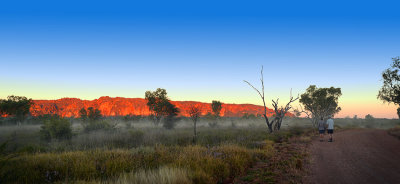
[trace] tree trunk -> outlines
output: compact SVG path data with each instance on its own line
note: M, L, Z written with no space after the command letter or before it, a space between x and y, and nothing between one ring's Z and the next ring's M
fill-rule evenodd
M197 135L196 126L197 122L195 120L194 123L194 132L193 143L196 143L197 139Z
M268 124L269 132L270 133L274 132L273 131L273 129L272 125Z
M267 116L265 115L267 114L263 114L264 117L267 125L270 133L274 132L273 131L273 127L272 124L273 126L272 122L270 125L270 123Z
M281 127L282 119L284 118L278 118L280 119L276 122L277 124L277 130L279 131Z

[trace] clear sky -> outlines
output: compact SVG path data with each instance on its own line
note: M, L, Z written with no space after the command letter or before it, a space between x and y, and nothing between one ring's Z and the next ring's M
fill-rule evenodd
M260 68L263 64L267 100L280 97L282 102L287 101L291 88L294 95L303 93L309 85L314 84L318 87L341 87L343 94L339 101L342 108L339 117L358 115L362 117L369 113L377 117L396 118L396 106L384 104L375 98L382 84L381 77L382 71L390 66L392 57L400 56L400 24L399 3L388 1L236 1L73 1L0 1L0 98L6 98L9 94L20 95L35 99L56 99L64 97L75 97L85 99L95 99L101 96L144 97L145 90L154 90L159 87L167 89L168 94L172 100L189 100L207 102L218 100L227 103L249 103L261 105L261 101L255 92L242 81L247 80L259 87Z

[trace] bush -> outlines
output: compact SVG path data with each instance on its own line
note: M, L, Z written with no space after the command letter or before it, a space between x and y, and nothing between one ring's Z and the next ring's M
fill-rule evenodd
M114 130L116 128L116 124L113 124L107 121L90 121L88 122L83 124L84 130L84 132L89 132L99 130Z
M55 139L60 140L71 139L72 135L72 127L71 122L66 119L56 116L53 117L48 119L44 121L44 123L41 127L40 133L40 137L44 140L51 141L49 140Z

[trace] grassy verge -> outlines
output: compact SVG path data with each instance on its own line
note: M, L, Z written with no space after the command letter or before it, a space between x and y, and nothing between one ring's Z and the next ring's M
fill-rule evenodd
M269 135L269 138L274 141L273 145L275 152L274 156L267 160L261 160L247 170L246 174L236 179L234 183L243 183L247 184L252 183L301 183L306 172L305 165L308 159L307 147L311 141L315 133L311 129L293 128L287 131L283 131Z
M174 168L179 168L188 170L188 178L195 183L213 183L220 182L227 178L242 174L250 166L258 159L265 159L273 155L273 149L270 145L260 149L250 149L235 145L223 145L210 148L202 146L161 146L138 148L130 150L103 150L79 151L56 153L49 153L27 154L1 161L0 176L2 182L33 183L63 181L102 181L120 177L120 174L141 172L167 166Z
M292 127L270 135L267 130L255 127L224 127L214 128L200 127L197 143L192 143L192 128L181 128L173 130L166 130L158 128L120 129L113 131L96 131L89 133L77 131L71 140L43 142L36 138L38 129L18 129L7 131L8 135L1 138L5 144L0 144L0 183L90 183L155 183L193 183L224 183L239 182L263 183L287 181L292 183L299 180L303 166L305 154L302 146L310 140L308 128Z

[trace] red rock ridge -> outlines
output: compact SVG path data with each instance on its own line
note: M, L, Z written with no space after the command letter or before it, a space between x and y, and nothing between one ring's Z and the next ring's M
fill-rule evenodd
M79 110L82 108L94 107L100 110L102 115L107 116L141 115L145 116L151 114L146 104L146 100L142 98L127 98L117 97L113 98L106 96L93 100L83 100L76 98L64 98L56 100L33 100L34 103L31 107L30 111L33 116L48 114L57 114L64 117L79 117ZM257 115L258 114L263 114L263 106L248 104L222 104L221 116L228 117L241 117L245 113ZM202 111L202 116L212 111L210 103L206 103L190 101L170 101L179 108L181 116L188 116L187 111L191 105L201 106ZM271 109L267 109L268 114L271 115L273 111ZM287 115L292 116L292 113Z

